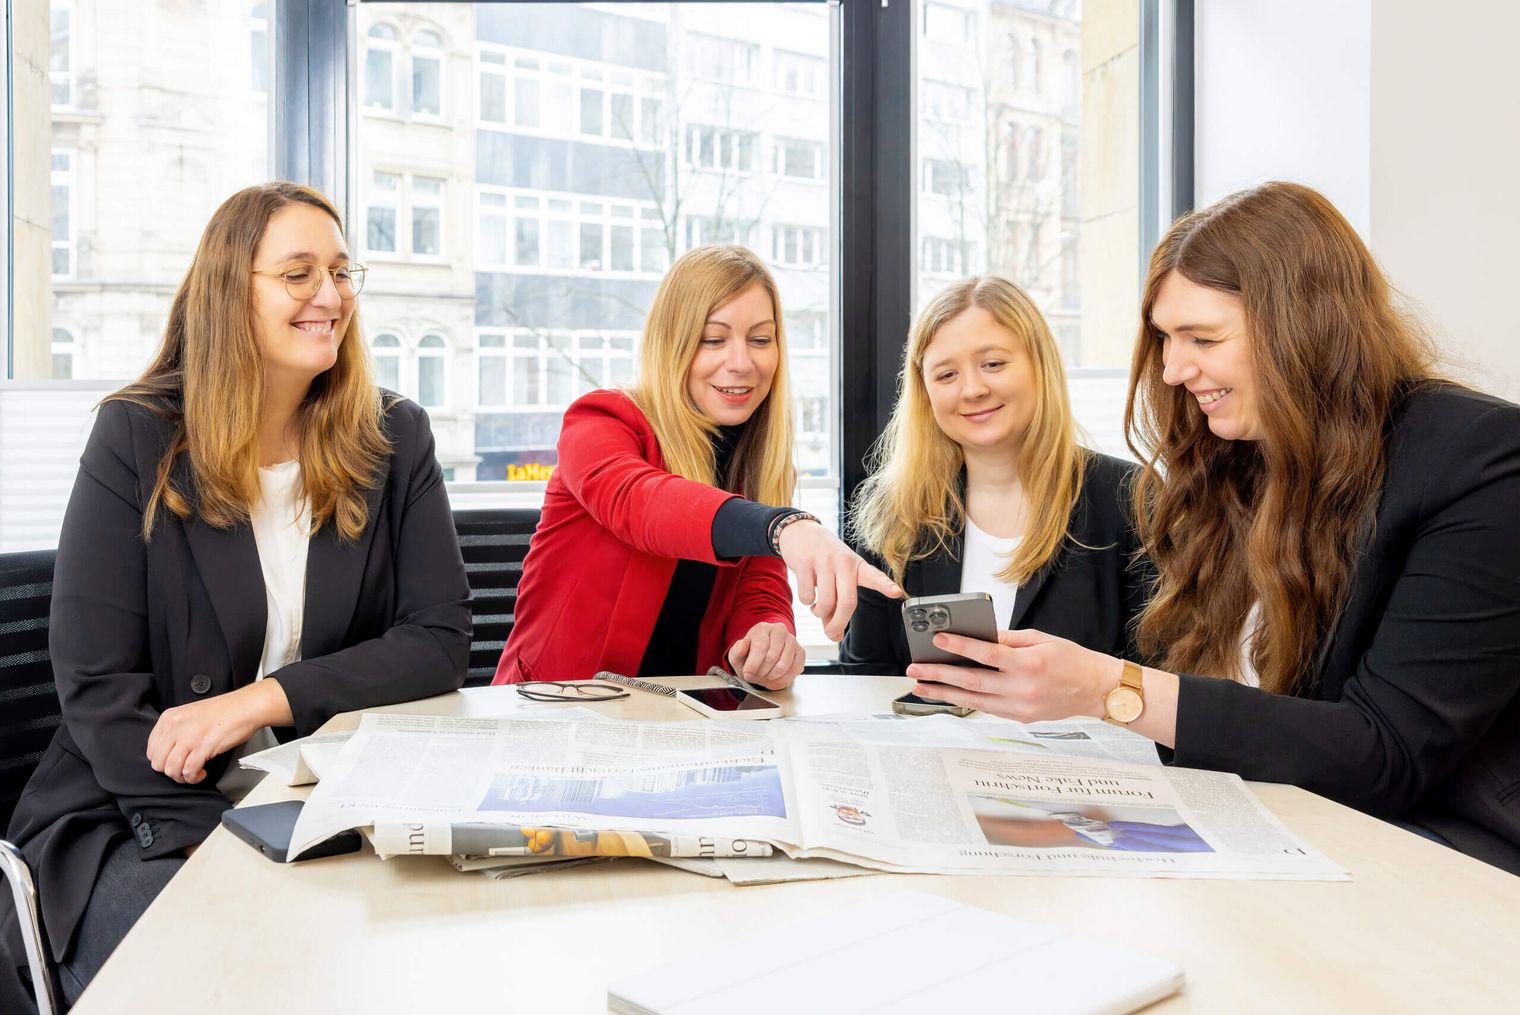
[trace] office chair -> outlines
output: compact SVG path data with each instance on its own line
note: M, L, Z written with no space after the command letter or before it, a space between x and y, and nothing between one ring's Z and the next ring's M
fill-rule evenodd
M48 648L48 623L56 551L43 550L0 555L0 830L7 825L24 786L60 724L61 714ZM0 839L0 870L9 884L21 928L37 1006L42 1015L51 1015L60 1010L57 975L42 925L35 883L25 859L15 845Z
M490 683L514 620L516 589L522 573L522 562L539 518L537 509L490 509L486 510L460 510L453 513L460 547L473 597L472 610L473 630L466 686L480 686Z

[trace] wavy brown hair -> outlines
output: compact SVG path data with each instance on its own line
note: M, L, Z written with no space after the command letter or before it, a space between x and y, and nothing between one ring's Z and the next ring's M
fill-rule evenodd
M850 535L881 558L895 581L901 583L909 561L943 552L965 528L964 449L942 431L935 419L923 372L923 361L935 336L942 327L974 305L1016 336L1030 359L1036 392L1034 414L1018 453L1020 477L1031 509L1026 531L999 578L1021 584L1055 557L1068 537L1071 516L1091 452L1080 445L1058 346L1043 316L1025 291L1005 278L988 274L953 283L932 298L918 314L904 350L897 400L887 426L867 459L872 472L857 492L850 520Z
M258 475L258 431L264 396L264 361L254 322L252 275L255 254L271 217L285 206L299 202L320 209L342 228L339 212L322 194L299 184L277 181L241 189L218 208L206 226L188 272L172 303L164 338L153 360L137 380L104 399L138 403L170 421L172 429L144 510L143 537L150 540L160 506L183 519L194 514L216 528L228 528L246 519L261 493ZM382 429L383 404L372 381L356 310L340 340L336 364L315 378L297 412L302 490L311 508L313 531L331 520L344 540L357 539L368 521L364 492L374 486L390 444Z
M1138 622L1139 648L1172 670L1238 676L1241 635L1253 603L1261 603L1250 659L1264 689L1291 694L1308 686L1317 656L1343 607L1358 553L1370 532L1385 474L1387 429L1391 411L1410 386L1433 376L1434 354L1422 329L1396 306L1386 278L1353 228L1323 195L1302 185L1271 181L1178 219L1152 254L1124 418L1129 445L1145 465L1135 490L1137 531L1160 576L1155 594ZM1242 300L1254 376L1261 438L1253 441L1216 438L1189 391L1163 383L1163 344L1150 316L1163 282L1172 273Z

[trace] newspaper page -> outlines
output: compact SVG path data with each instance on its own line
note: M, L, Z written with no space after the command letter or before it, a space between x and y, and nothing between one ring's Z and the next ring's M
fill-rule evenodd
M1097 729L1084 740L1026 736L1030 728L932 717L936 721L600 722L367 715L309 798L292 836L291 855L342 830L386 823L490 824L752 839L775 844L792 857L817 857L889 871L959 874L1039 874L1342 880L1344 871L1294 838L1236 776L1112 760L1130 747L1108 747Z
M785 725L781 732L797 789L799 842L786 844L789 855L827 857L895 871L941 873L994 873L1345 880L1345 871L1297 840L1235 775L1030 751L1014 744L995 750L938 747L861 735L859 723ZM1080 751L1093 751L1093 743L1080 743Z
M369 713L305 804L293 833L291 855L340 831L390 822L521 825L692 834L774 842L792 837L785 759L777 750L772 723L704 721L649 723L456 718Z

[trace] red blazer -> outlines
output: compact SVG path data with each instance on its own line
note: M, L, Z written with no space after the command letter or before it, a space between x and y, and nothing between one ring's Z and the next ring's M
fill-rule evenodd
M700 628L696 657L698 673L720 663L728 648L760 621L777 622L794 632L791 591L782 561L771 557L746 557L734 562L715 559L710 531L717 509L735 494L667 473L652 426L631 398L620 391L596 390L576 400L565 412L558 448L559 462L547 485L541 517L525 560L517 594L514 624L496 671L493 684L538 680L588 679L601 669L632 675L641 663L679 558L717 563L718 572Z

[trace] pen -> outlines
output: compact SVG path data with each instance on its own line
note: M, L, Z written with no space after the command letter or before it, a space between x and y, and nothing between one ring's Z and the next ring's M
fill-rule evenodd
M657 684L608 671L599 671L593 675L593 680L604 680L673 698L677 691L675 687Z

